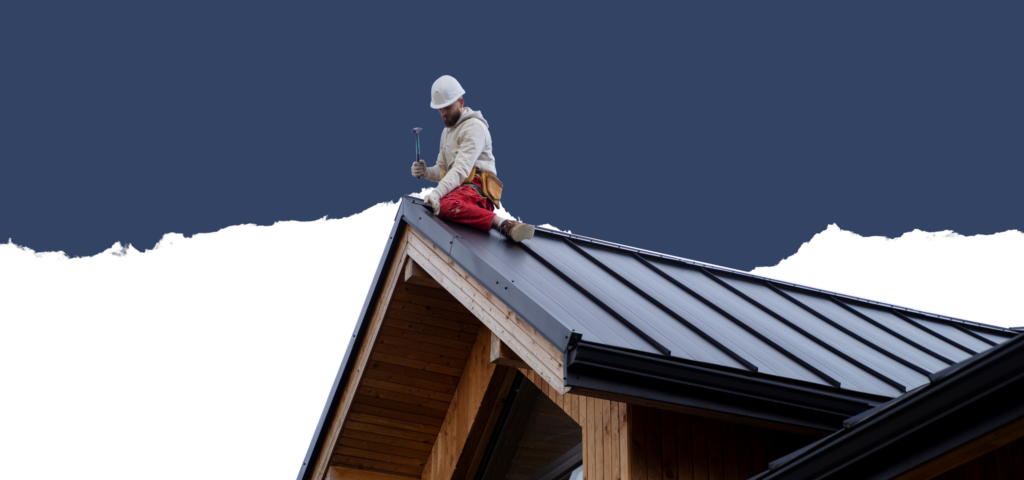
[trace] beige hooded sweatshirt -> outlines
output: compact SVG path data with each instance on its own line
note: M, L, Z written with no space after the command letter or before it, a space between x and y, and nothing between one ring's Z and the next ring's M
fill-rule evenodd
M440 141L440 148L436 165L427 168L425 178L439 183L435 190L439 197L445 196L461 184L469 175L474 167L479 171L487 171L496 174L495 160L492 153L492 144L487 123L480 112L464 106L464 111L455 126L443 130ZM447 173L442 180L443 171Z

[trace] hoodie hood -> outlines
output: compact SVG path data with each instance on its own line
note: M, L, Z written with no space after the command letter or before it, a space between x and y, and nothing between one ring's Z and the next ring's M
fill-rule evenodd
M482 115L482 112L473 110L468 107L464 107L462 114L459 119L453 127L446 127L452 129L456 129L465 122L472 118L480 120L484 125L485 127L489 127L487 122Z

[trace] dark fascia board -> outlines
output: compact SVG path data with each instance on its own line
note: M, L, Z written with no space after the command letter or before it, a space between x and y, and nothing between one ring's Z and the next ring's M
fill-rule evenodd
M611 249L634 253L651 258L656 258L703 268L719 273L743 279L764 282L770 282L778 286L785 286L797 289L802 292L815 294L826 297L831 296L868 306L873 306L885 309L894 309L903 313L911 313L944 323L976 328L985 332L1009 337L1015 336L1024 330L1017 330L991 325L880 302L794 283L756 275L743 271L634 247L619 244L589 237L537 227L537 232L545 235L568 238L576 242L583 242Z
M566 386L605 392L664 403L720 412L827 431L835 431L841 428L843 420L885 402L889 398L851 392L836 388L747 371L639 353L581 341L566 353L565 364Z
M327 432L326 423L334 414L336 410L335 400L350 377L358 352L358 348L365 338L373 311L372 307L383 290L385 284L384 277L390 269L399 245L395 240L403 230L405 222L401 220L405 206L403 202L399 208L382 257L380 260L368 293L366 297L347 349L340 366L315 430L306 454L297 476L297 480L308 480L312 472L310 464L319 453L326 438Z
M844 429L801 450L771 463L770 470L755 478L760 480L777 479L800 479L838 477L857 471L856 478L889 478L921 465L958 446L1024 416L1024 401L1018 396L1024 385L1024 338L1018 337L991 349L938 376L929 384L847 421Z

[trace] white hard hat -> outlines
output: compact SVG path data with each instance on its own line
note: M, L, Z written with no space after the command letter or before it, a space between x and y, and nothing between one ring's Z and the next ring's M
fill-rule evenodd
M433 84L431 91L431 98L430 109L440 109L448 106L452 104L465 94L465 91L454 77L448 75L444 75L437 79Z

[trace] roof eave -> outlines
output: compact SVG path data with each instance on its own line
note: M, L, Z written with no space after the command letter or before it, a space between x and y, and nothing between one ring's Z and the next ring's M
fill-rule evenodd
M867 412L862 418L848 422L845 429L802 450L772 463L769 471L755 478L761 479L819 478L841 470L847 472L867 464L874 470L891 469L886 474L896 474L923 463L957 446L986 433L999 426L1021 418L1021 402L1014 393L1024 382L1024 371L1017 366L1024 364L1024 338L1016 338L968 360L965 364L925 386L878 408L876 412ZM883 455L884 450L897 444L913 446L913 452L902 449L900 455ZM942 428L943 425L957 425L962 428Z
M843 420L889 400L885 397L856 393L837 388L796 381L767 375L649 355L584 342L566 352L566 385L574 388L599 391L666 404L718 412L823 431L834 431L841 428Z

